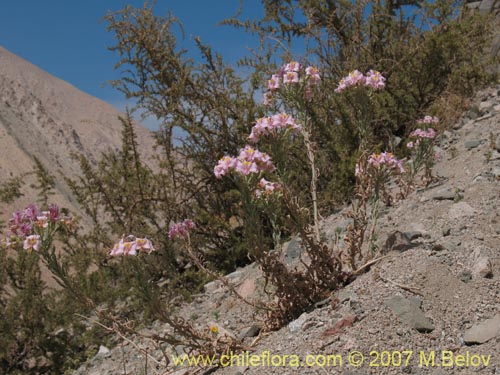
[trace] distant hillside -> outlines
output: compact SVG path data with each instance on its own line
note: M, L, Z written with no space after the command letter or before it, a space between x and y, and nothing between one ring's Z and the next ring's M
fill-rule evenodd
M33 157L38 158L56 179L56 193L51 200L58 203L74 212L79 213L76 203L62 177L75 177L79 172L79 165L69 156L73 153L83 154L94 162L98 160L101 153L107 150L120 148L121 124L118 117L122 114L111 105L81 91L66 82L51 75L19 57L0 47L0 182L33 170ZM36 192L28 186L35 180L29 176L23 190L24 196L13 204L0 206L0 218L5 220L12 210L36 200ZM137 125L138 140L144 157L150 158L154 141L149 131L141 125Z

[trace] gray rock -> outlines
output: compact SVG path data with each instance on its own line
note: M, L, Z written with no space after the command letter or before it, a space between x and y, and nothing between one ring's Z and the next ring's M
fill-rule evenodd
M243 340L244 338L251 337L255 337L259 334L261 330L261 326L254 324L241 331L238 337L239 340Z
M301 246L299 237L293 237L284 247L284 259L286 264L290 264L299 259L303 251L303 249Z
M218 280L214 280L204 285L204 289L205 293L213 293L218 290L222 287L222 282Z
M448 139L452 138L453 134L453 133L447 130L443 132L443 137L447 139Z
M404 232L404 233L409 240L412 241L418 238L423 237L423 233L419 231L411 231L409 232Z
M462 201L452 205L448 212L449 218L453 220L454 220L467 217L473 217L475 214L475 210L467 203Z
M477 259L474 263L473 270L473 274L478 277L483 278L491 278L493 275L492 266L491 262L488 257L482 256Z
M462 282L467 283L471 281L472 280L472 276L471 272L467 271L463 271L459 276L459 278Z
M475 120L476 119L480 116L480 112L477 106L472 106L469 111L466 113L466 117L471 120Z
M463 338L465 343L468 345L475 344L481 344L486 342L500 335L500 314L497 314L495 317L475 325L466 331Z
M454 200L456 195L455 190L451 188L443 188L445 189L440 189L436 191L431 194L431 198L435 200Z
M491 175L497 179L499 179L500 177L500 169L499 167L495 167L491 169Z
M408 234L398 231L396 231L389 234L385 243L385 249L388 251L405 251L413 247L413 245L407 235Z
M392 309L395 314L399 317L401 321L420 332L424 333L434 331L434 326L430 319L426 317L420 309L417 304L412 301L401 296L395 296L385 301L385 304Z
M339 301L339 303L342 303L349 300L353 298L355 299L356 295L354 293L347 291L344 289L343 289L338 292L337 297Z
M479 110L483 113L488 113L492 111L494 106L494 103L490 101L484 101L479 104Z
M465 148L468 150L470 150L477 147L481 144L481 141L479 140L469 140L464 143Z
M111 356L111 352L110 349L102 345L100 345L99 348L98 353L97 351L96 357L109 357Z

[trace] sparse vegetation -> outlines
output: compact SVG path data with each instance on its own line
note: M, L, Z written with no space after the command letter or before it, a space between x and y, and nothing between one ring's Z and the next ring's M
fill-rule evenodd
M44 211L31 206L15 215L9 224L11 236L0 252L0 311L4 317L0 325L0 369L7 374L20 374L28 370L46 374L58 374L77 365L110 332L122 338L155 319L167 323L174 333L147 337L161 344L183 345L188 353L216 355L243 348L237 340L220 335L218 327L196 330L197 315L185 319L174 314L177 305L209 280L219 278L227 287L223 274L254 260L264 273L272 302L252 303L266 318L265 330L277 329L300 315L325 295L353 280L377 255L377 224L380 208L408 195L420 181L428 186L433 179L435 127L439 116L443 97L453 97L452 106L459 107L475 88L492 78L486 71L487 60L469 51L483 50L490 34L484 18L463 8L457 17L458 1L414 1L405 12L393 2L335 1L321 2L306 0L283 2L261 0L266 14L262 20L225 20L223 24L244 29L261 37L261 47L238 62L251 72L245 78L199 38L195 41L204 61L196 63L187 57L175 35L180 22L174 16L156 17L150 4L138 9L129 6L105 18L118 43L111 48L120 58L117 68L125 68L122 78L114 82L116 88L138 103L138 107L162 121L163 126L157 133L156 161L144 162L130 113L122 119L122 149L103 154L97 165L80 155L81 178L66 181L93 226L81 231L76 221L49 204L55 180L36 158L36 185ZM319 218L345 202L351 207L342 250L324 240L319 229ZM277 254L285 240L298 233L308 258L301 269L289 270ZM22 178L14 178L0 187L0 202L11 202L21 194ZM48 290L39 269L47 267L62 290ZM74 317L76 313L101 323L90 327ZM306 45L302 56L291 56L294 45ZM265 104L254 99L263 92ZM245 144L258 141L259 149ZM398 147L394 137L405 139ZM458 189L454 200L463 199ZM211 313L218 322L218 309Z

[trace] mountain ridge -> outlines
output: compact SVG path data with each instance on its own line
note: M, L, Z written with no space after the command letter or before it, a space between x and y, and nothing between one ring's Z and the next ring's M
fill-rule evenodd
M6 219L12 210L21 208L26 204L36 201L36 193L30 186L34 181L33 176L27 176L33 169L35 156L56 180L55 195L50 199L57 203L68 208L80 216L84 216L64 180L68 177L73 179L79 175L78 161L71 157L72 154L83 155L95 165L103 152L120 149L122 126L119 116L125 116L115 107L80 90L69 83L54 76L0 46L0 181L4 182L10 177L25 176L25 185L22 190L24 196L13 204L7 204L2 207L1 219ZM151 132L136 122L135 128L142 158L151 159L154 140Z

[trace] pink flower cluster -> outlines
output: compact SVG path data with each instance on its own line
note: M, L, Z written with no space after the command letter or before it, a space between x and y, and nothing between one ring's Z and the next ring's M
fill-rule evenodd
M288 115L285 113L280 113L282 114L277 114L270 117L263 117L257 120L251 131L251 133L248 138L252 142L257 142L261 136L271 134L275 134L278 130L283 129L291 129L296 132L300 132L301 127L292 116Z
M303 65L296 61L292 61L287 64L281 68L278 74L273 74L270 80L268 80L268 88L271 92L276 90L280 88L282 83L285 84L293 84L298 83L302 80L306 80L310 85L315 85L319 83L321 79L319 71L316 67L310 66L306 67L303 72Z
M16 211L12 216L8 223L9 229L12 234L23 240L23 248L26 250L33 250L38 251L40 244L40 236L37 232L48 227L53 224L62 223L67 225L73 220L69 217L60 217L60 211L58 205L50 205L47 211L42 211L34 204L30 204L22 211Z
M267 180L263 177L259 182L257 186L257 190L255 191L255 195L259 198L263 196L270 195L277 191L281 190L281 186L279 183L275 182L271 182Z
M423 117L425 118L419 119L418 118L417 123L420 124L435 124L439 123L439 118L435 116L431 116L427 115Z
M394 169L401 173L405 172L402 161L398 159L391 153L383 152L380 154L375 153L370 156L368 160L368 164L373 166L379 170L381 166L385 166L389 169Z
M133 256L137 255L139 252L143 252L149 254L155 250L150 240L146 238L137 238L131 235L121 239L118 243L115 244L109 255L112 256L130 255Z
M382 75L381 73L375 70L371 70L365 75L357 70L355 70L350 72L347 76L341 79L338 86L335 90L336 93L339 93L350 87L362 86L369 87L375 90L379 90L384 88L386 79Z
M270 156L267 154L259 151L247 145L245 148L241 149L237 158L228 156L225 156L219 160L217 165L214 168L214 173L217 179L233 171L235 171L239 174L246 176L253 173L257 174L263 171L267 171L271 172L275 170L275 167L271 160Z
M312 86L318 85L321 79L319 71L316 67L309 66L304 69L302 64L295 61L291 61L280 69L278 73L272 75L268 82L268 92L264 93L264 105L270 105L273 100L273 93L282 87L282 85L289 85L298 84L302 82L306 82L305 93L306 99L310 100L312 97Z
M185 237L188 233L191 230L195 228L195 224L192 220L188 219L185 219L184 221L177 223L173 224L168 233L168 235L169 239L173 239L177 237Z
M383 152L379 154L375 153L371 154L368 160L368 165L371 166L377 170L381 170L383 167L386 170L395 171L398 173L405 173L405 169L404 169L402 161L396 158L392 153L387 152ZM355 172L356 176L360 175L364 172L362 168L357 163Z
M408 149L412 149L415 147L419 146L422 139L434 139L437 135L436 131L432 128L429 128L425 130L419 129L417 129L411 133L410 132L410 137L417 138L415 142L411 141L407 143L407 147Z

